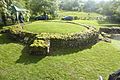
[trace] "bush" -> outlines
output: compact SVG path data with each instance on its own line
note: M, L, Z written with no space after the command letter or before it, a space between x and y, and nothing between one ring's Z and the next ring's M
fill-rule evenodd
M33 44L30 45L30 47L40 47L44 48L48 47L48 45L46 41L42 40L34 40Z
M47 41L43 40L34 40L34 42L29 46L30 52L30 54L34 54L33 53L38 55L43 54L49 53L47 52L48 50L49 45Z
M80 18L76 16L75 15L74 20L79 20Z

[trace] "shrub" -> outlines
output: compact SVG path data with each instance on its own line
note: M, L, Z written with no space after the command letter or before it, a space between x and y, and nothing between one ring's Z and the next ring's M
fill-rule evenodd
M74 20L79 20L80 18L76 16L75 15Z
M42 40L34 40L33 44L30 45L30 47L35 47L33 46L37 47L41 47L44 48L48 47L48 45L46 41Z
M30 54L37 54L37 55L49 53L48 52L49 47L48 49L49 46L48 41L44 40L34 40L34 42L29 46L30 50Z

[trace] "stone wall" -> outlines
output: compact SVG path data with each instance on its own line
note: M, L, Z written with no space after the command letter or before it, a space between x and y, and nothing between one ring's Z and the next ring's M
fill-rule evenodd
M42 54L42 51L45 55L45 53L49 53L51 51L48 51L54 48L83 48L87 46L91 46L95 44L96 42L97 44L98 39L98 35L99 35L97 31L93 28L91 28L86 31L78 33L61 34L55 33L43 33L37 34L30 32L22 30L18 28L12 28L8 29L5 31L7 34L8 35L12 38L13 38L19 41L28 45L30 49L30 53L34 54L32 53ZM30 46L33 45L32 47Z
M101 27L99 31L102 32L104 32L110 34L120 34L120 27L109 27L111 28L107 27L102 27L102 29Z

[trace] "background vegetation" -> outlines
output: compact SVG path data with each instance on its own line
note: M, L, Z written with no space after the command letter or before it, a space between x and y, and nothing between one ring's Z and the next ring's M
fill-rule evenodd
M59 10L60 11L62 10L67 11L72 11L83 12L87 12L86 17L89 13L93 12L91 13L95 12L101 14L105 16L109 19L109 22L113 22L118 23L120 22L120 5L119 7L120 1L118 0L102 0L98 1L94 0L1 0L0 3L0 13L1 15L6 14L6 16L10 16L12 12L11 11L11 6L13 5L23 8L25 8L29 10L31 14L31 16L42 15L42 14L44 15L46 14L51 16L52 18L53 19L59 15ZM70 12L64 12L65 15L68 15L66 14ZM60 12L60 14L62 14L62 12ZM76 14L78 13L73 13Z

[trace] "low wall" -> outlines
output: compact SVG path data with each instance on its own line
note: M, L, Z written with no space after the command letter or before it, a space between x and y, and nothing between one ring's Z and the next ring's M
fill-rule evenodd
M49 53L51 51L48 51L54 48L83 48L87 46L94 45L96 42L97 44L98 39L98 35L99 35L97 31L93 28L91 28L88 30L84 32L76 33L63 34L53 33L43 33L37 34L30 32L22 30L18 28L11 28L6 30L7 35L11 36L10 37L15 39L28 45L29 45L30 51L30 53L33 53L42 54L42 51L45 55L45 53Z
M82 33L77 33L63 34L50 34L46 36L45 37L46 33L44 34L44 33L37 35L37 40L45 39L49 39L50 41L50 47L53 48L61 48L59 47L66 48L80 48L90 45L95 44L98 40L98 32L97 31L93 29L94 30L90 29L92 30L88 30ZM43 37L41 35L45 35Z

